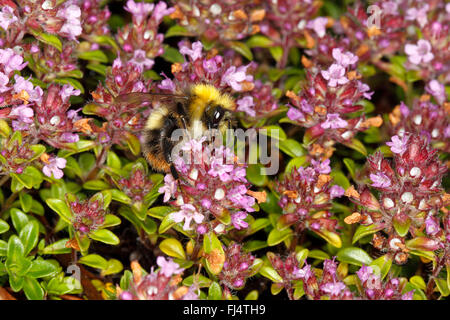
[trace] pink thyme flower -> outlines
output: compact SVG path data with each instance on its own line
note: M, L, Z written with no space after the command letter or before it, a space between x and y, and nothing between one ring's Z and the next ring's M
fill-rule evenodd
M175 274L179 274L183 272L185 270L182 268L180 268L178 264L174 262L170 258L166 260L164 257L160 256L158 257L157 258L157 265L161 268L159 272L163 274L164 276L168 278Z
M334 48L332 52L333 57L336 61L339 64L344 68L357 62L358 61L358 57L350 52L345 52L344 54L340 48Z
M147 70L151 69L154 64L154 60L150 59L146 57L146 52L143 50L138 49L134 51L134 55L132 59L128 61L135 65L141 72Z
M339 84L345 84L349 81L347 77L346 76L346 72L344 67L338 64L332 64L329 68L328 70L322 70L321 73L324 79L328 80L328 86L332 87L336 87L338 83Z
M24 105L20 105L13 108L10 113L9 116L17 116L19 121L26 123L32 123L33 121L34 112L33 109Z
M362 93L363 93L363 97L364 97L369 100L370 100L374 92L375 91L370 92L370 87L366 84L358 80L357 83L357 90Z
M11 89L12 88L7 86L9 82L9 77L3 73L1 71L0 74L0 93L2 93L11 90Z
M438 80L431 80L425 88L427 92L433 95L438 102L439 104L443 104L446 100L447 96L446 98L445 86L437 81Z
M124 9L132 14L137 24L140 25L142 22L154 8L154 4L150 3L141 2L137 3L132 0L128 0Z
M331 169L329 165L331 160L327 159L322 162L321 161L312 159L311 162L311 163L316 171L321 174L329 174L331 171Z
M60 93L61 97L63 101L65 101L72 96L76 96L80 95L81 91L72 87L71 85L66 84L61 88Z
M0 64L3 64L4 68L4 72L8 75L10 72L18 70L19 71L23 69L27 64L27 62L23 63L23 57L15 53L13 49L9 48L5 49L0 49Z
M162 80L158 87L159 88L163 90L167 90L173 92L174 92L176 88L174 83L171 79L167 78L163 80Z
M194 62L202 57L202 52L203 46L201 42L199 41L197 41L192 44L192 48L190 49L186 46L181 46L180 50L179 50L181 54L189 56Z
M406 12L406 20L412 20L412 21L416 20L419 24L422 29L427 23L428 22L427 17L427 13L429 9L429 5L425 4L422 8L418 9L413 7L413 8L408 9Z
M61 141L69 143L74 143L79 141L79 135L74 133L68 132L66 132L61 135Z
M344 195L345 191L343 188L337 185L333 185L330 189L330 197L333 198L340 197Z
M242 111L246 113L250 116L253 117L256 115L256 111L252 108L255 104L254 105L253 97L249 95L246 96L236 101L237 107L237 111Z
M375 174L370 174L370 179L373 181L372 186L375 187L384 188L389 188L387 187L391 186L391 181L387 175L386 176L383 172L379 172Z
M307 28L312 29L316 32L316 33L321 39L326 33L326 26L328 22L328 18L324 17L318 17L313 20L309 21L306 26Z
M393 153L401 154L404 153L407 148L408 136L404 136L400 138L400 137L396 135L391 138L391 141L393 142L387 142L386 144L391 147L390 148Z
M232 221L233 226L238 230L244 229L248 227L248 223L243 220L247 217L247 213L243 211L241 211L232 215L231 219Z
M184 204L182 205L181 206L181 210L176 212L172 213L172 219L177 223L181 222L184 220L185 222L183 228L183 230L191 230L192 228L190 225L193 219L196 223L200 223L204 220L204 216L197 211L195 207L191 204Z
M14 9L7 5L3 7L1 12L0 13L0 27L4 29L5 31L8 29L9 25L13 23L18 21L18 19L14 14Z
M19 94L22 90L28 93L30 102L39 102L41 99L43 94L43 90L39 87L38 86L34 87L32 83L28 80L26 80L22 77L16 74L14 77L15 81L15 83L13 87L15 92Z
M439 224L433 216L429 215L426 219L425 222L426 230L427 234L431 235L435 235L440 231Z
M234 66L229 67L222 76L221 82L222 86L223 84L227 84L232 87L235 91L240 91L242 90L242 86L241 82L245 81L246 80L251 81L252 77L253 76L247 76L246 71L249 65L245 66L241 66L237 68Z
M219 69L218 64L221 64L223 59L221 56L218 55L210 59L205 59L203 62L203 67L208 73L212 74L216 73Z
M160 187L158 191L160 193L164 193L164 196L163 201L166 202L174 195L177 189L177 185L176 181L171 174L167 174L164 178L164 182L165 182L164 186Z
M71 3L68 7L63 8L58 11L57 16L58 17L66 19L66 21L62 27L61 26L60 32L67 34L68 38L74 41L78 35L79 36L82 32L81 21L80 22L81 12L80 7Z
M397 15L398 13L398 3L394 1L385 1L387 2L383 2L382 5L383 13L389 14L392 15Z
M335 113L333 114L327 114L327 117L326 121L321 124L321 127L324 129L336 129L343 128L347 127L348 123L344 120L340 118L339 114Z
M323 292L332 296L339 296L343 290L344 290L347 288L343 282L330 282L323 284L320 288Z
M287 117L291 120L296 121L298 120L303 121L305 120L305 117L303 113L298 109L294 107L290 107L287 113Z
M359 278L361 282L366 282L369 278L371 274L372 276L373 270L370 266L367 266L363 265L356 273Z
M417 45L411 44L406 44L405 47L405 52L408 56L409 61L413 64L417 65L423 62L423 63L427 63L434 59L434 54L430 51L432 51L431 43L427 40L420 39L417 43Z
M65 168L67 160L63 158L53 157L55 158L51 158L48 160L48 164L44 165L43 169L42 170L45 175L49 177L53 175L55 179L59 179L62 178L64 173L61 169Z
M162 1L161 1L155 6L152 17L153 18L159 23L162 19L163 17L172 13L175 11L175 8L168 8L166 3Z

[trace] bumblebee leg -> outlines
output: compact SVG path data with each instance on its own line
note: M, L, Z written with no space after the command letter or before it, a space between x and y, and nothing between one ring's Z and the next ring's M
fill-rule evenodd
M177 172L173 163L170 166L170 170L172 175L175 180L178 180L179 178L178 172Z
M161 145L163 154L165 159L170 165L170 171L175 180L179 180L179 176L172 161L172 157L171 154L173 147L173 145L169 138L164 136L161 141Z

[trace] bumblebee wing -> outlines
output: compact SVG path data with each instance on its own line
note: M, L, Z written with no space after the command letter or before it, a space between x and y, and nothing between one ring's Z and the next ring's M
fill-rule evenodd
M114 103L116 104L139 105L149 104L155 101L162 101L166 102L180 100L187 100L188 98L187 96L178 94L153 93L152 93L130 93L124 94L119 96L115 98Z

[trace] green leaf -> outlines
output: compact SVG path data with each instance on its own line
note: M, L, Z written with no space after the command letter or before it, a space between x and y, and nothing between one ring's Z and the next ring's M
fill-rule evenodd
M262 134L281 141L286 140L287 137L283 129L279 126L273 125L269 125L271 126L265 126L260 129L259 132Z
M253 60L253 55L250 49L245 43L238 41L231 41L230 43L230 47L237 52L243 56L250 61Z
M136 156L140 154L140 142L138 138L134 135L128 132L125 133L125 134L127 138L126 141L127 144L131 152Z
M80 59L99 62L106 63L108 62L108 58L103 51L99 50L94 50L92 51L82 52L78 54L78 58Z
M395 216L394 217L392 220L394 228L395 229L399 236L404 237L408 233L412 220L409 218L408 218L404 221L397 220Z
M6 121L2 119L0 119L0 135L6 138L7 137L9 137L11 133L11 129Z
M27 189L31 189L34 186L42 182L43 180L42 174L39 170L32 166L29 166L24 169L23 173L19 174L15 174L15 173L11 174L11 175L24 185Z
M375 274L382 276L381 277L381 279L384 279L389 272L390 269L392 265L392 259L387 255L385 255L380 257L373 261L370 265L375 272L375 268L377 268L377 272L378 270L380 272Z
M66 247L66 243L70 239L66 238L57 241L47 246L43 249L42 250L42 254L64 254L72 252L72 249Z
M275 283L282 283L283 281L283 279L277 272L273 267L269 266L265 265L267 266L263 266L259 271L259 274L269 279Z
M89 233L89 237L94 240L102 242L107 244L116 245L120 243L119 239L114 233L109 230L105 229L100 229L93 232Z
M96 43L108 46L111 46L114 50L116 52L120 50L120 49L117 44L113 37L105 35L100 35L102 36L94 36L92 40L93 43Z
M336 233L332 231L326 230L314 230L312 231L321 237L329 243L335 247L338 248L342 247L342 241L339 235Z
M447 284L447 281L444 279L439 278L435 278L435 280L436 286L443 297L447 297L450 293L450 290Z
M8 245L6 241L2 240L0 240L0 257L6 256L7 254L7 247Z
M208 300L222 300L222 291L220 286L217 282L213 282L209 287L208 292Z
M10 227L8 223L1 219L0 220L0 234L4 233L8 231Z
M302 145L297 141L293 139L291 139L281 140L279 146L282 151L293 158L302 156L306 154L306 151Z
M210 232L204 236L203 243L203 249L206 254L206 266L209 271L214 275L220 273L223 267L223 263L225 262L225 254L222 245L220 241L217 237L214 232Z
M112 151L108 151L107 155L107 159L106 164L107 162L107 166L116 169L121 169L121 161L117 154Z
M76 70L67 71L60 73L66 77L75 78L81 79L82 77L83 79L83 72L81 70L75 69Z
M262 35L253 35L253 36L249 38L246 42L247 46L250 48L260 47L263 48L269 48L273 46L273 41L267 37Z
M436 258L433 252L432 251L414 250L409 250L409 252L410 254L426 258L426 259L434 261Z
M253 184L253 185L261 187L265 186L268 182L268 178L266 174L265 173L265 167L260 164L249 164L246 170L246 176L247 180Z
M157 227L157 225L155 221L149 217L142 222L142 227L147 234L150 235L156 233Z
M375 233L380 230L384 228L382 227L380 227L373 224L365 226L363 225L359 225L356 230L353 236L352 243L353 244L357 242L360 239L364 237L372 234Z
M48 34L31 29L28 30L40 41L44 43L52 46L56 48L61 52L62 50L62 44L60 40L56 35Z
M247 295L244 300L258 300L259 294L258 290L253 290L251 291L247 294Z
M46 261L42 259L37 260L33 261L31 267L27 273L27 276L35 278L41 278L56 275L57 271L58 273L58 268L52 263L48 261Z
M194 36L194 34L190 33L185 27L178 25L174 25L170 27L165 34L165 38L167 38L177 36L184 36L188 37L190 36Z
M281 231L277 230L278 229L273 229L269 234L268 236L267 243L270 246L274 246L282 242L288 238L292 235L292 230L290 229L285 229Z
M259 240L251 240L244 243L243 249L248 252L259 250L267 247L267 241Z
M105 217L104 224L103 222L102 228L105 228L115 226L120 224L121 222L120 218L115 215L110 214L106 214Z
M32 205L30 209L30 212L34 213L41 216L44 215L44 208L40 202L33 199L32 201Z
M106 268L102 270L101 274L102 276L106 276L111 274L115 274L120 272L123 270L123 266L121 262L119 260L113 259L111 259L107 261L107 266Z
M160 56L163 58L167 61L173 63L183 63L185 60L182 54L176 49L168 45L165 45L164 48L164 53Z
M301 157L296 157L290 160L286 166L285 171L287 173L291 172L293 170L291 169L302 167L308 160L307 161L307 156L299 156Z
M426 284L424 280L421 276L416 275L410 278L410 283L414 285L417 289L426 290Z
M373 259L363 250L359 248L353 247L348 247L340 250L337 254L337 258L339 261L359 266L365 265L369 265L372 263Z
M363 143L357 139L356 138L351 141L352 142L346 143L344 143L344 145L357 151L365 156L367 156L367 151Z
M104 258L101 256L97 254L90 254L80 258L78 261L80 263L90 267L99 269L103 270L107 269L108 265L108 261Z
M169 256L174 257L180 259L186 259L186 255L182 245L178 240L171 238L163 240L160 244L159 247L163 252Z
M199 288L208 287L211 285L212 282L213 281L208 278L200 274L194 274L196 275L191 275L185 278L182 283L185 286L191 286L194 284L198 285Z
M12 235L9 239L8 241L7 252L7 256L8 260L15 261L17 261L24 257L24 254L25 250L23 245L20 239L16 235Z
M68 206L65 201L58 199L54 198L50 198L46 200L46 204L60 216L66 223L71 224L72 216L71 210Z
M119 190L115 189L110 189L112 195L112 199L119 202L126 204L131 204L132 202L131 198L130 198L123 192Z
M19 199L21 204L22 210L25 212L29 212L31 208L33 200L32 196L27 193L23 192L22 191L19 195Z
M284 288L283 284L281 283L272 283L271 286L271 290L270 288L272 295L278 295Z
M158 230L158 234L162 234L171 228L177 223L175 222L174 222L170 214L168 215L167 215L163 218Z
M348 179L342 172L343 171L332 171L329 175L333 178L333 182L338 185L345 189L345 190L349 188L350 187L350 183Z
M348 158L344 158L343 161L349 172L353 179L355 178L356 165L354 161L352 159Z
M25 279L23 283L23 289L26 296L28 300L43 300L44 296L44 290L36 279L28 277L25 277Z
M92 180L88 181L83 184L83 188L89 190L102 190L110 188L110 185L106 182L102 180Z
M20 210L16 208L11 208L10 213L10 214L13 224L14 227L18 234L22 229L26 224L27 224L29 220L27 215Z
M39 227L37 222L35 221L30 221L22 228L19 234L19 237L21 241L24 246L24 255L27 256L36 245L38 241L39 235Z
M283 48L280 46L276 46L274 47L270 47L269 50L273 58L278 62L280 61L283 55Z

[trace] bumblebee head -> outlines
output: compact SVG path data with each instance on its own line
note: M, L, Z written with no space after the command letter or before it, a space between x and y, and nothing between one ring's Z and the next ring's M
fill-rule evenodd
M206 128L214 129L218 129L223 132L228 126L232 118L232 111L234 111L236 106L234 100L227 94L223 94L214 86L207 84L199 84L192 87L192 100L190 106L190 110L195 119L201 120Z

